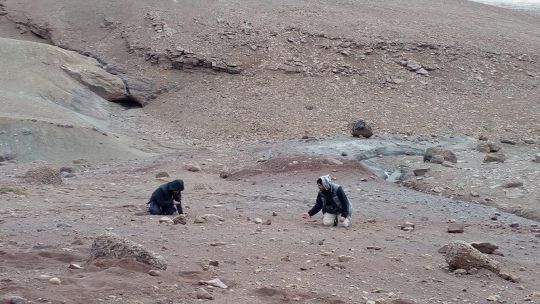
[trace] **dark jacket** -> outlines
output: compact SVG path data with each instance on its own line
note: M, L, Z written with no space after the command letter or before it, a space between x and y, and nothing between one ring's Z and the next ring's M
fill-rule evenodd
M340 214L344 217L350 216L349 203L348 199L342 187L336 184L332 184L331 189L327 190L320 190L317 197L315 206L308 212L311 217L316 214L322 209L322 213ZM339 202L334 201L334 193L332 190L334 186L336 190L336 195Z
M174 194L173 191L183 191L184 189L184 182L181 180L174 180L174 181L164 184L159 187L152 193L149 203L153 201L154 202L161 207L166 207L166 206L174 204L173 200L181 203L181 192ZM183 214L181 205L177 205L178 213Z

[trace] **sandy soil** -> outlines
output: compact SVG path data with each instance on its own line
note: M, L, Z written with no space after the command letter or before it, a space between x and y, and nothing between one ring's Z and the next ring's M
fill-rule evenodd
M23 195L3 194L1 245L3 294L20 295L30 300L48 303L187 303L193 302L199 281L218 277L231 287L227 290L211 289L217 303L283 303L298 301L306 303L364 303L368 300L405 298L420 303L484 303L487 296L498 295L507 302L520 302L539 289L538 239L530 230L534 222L504 213L495 221L489 219L496 209L428 195L380 181L361 168L345 165L310 165L315 159L283 159L284 164L295 160L300 163L294 170L269 172L261 163L252 162L251 168L263 173L223 181L213 170L213 162L208 161L202 172L188 172L180 166L185 159L166 159L136 164L82 168L81 172L58 187L27 184L14 177L4 178L2 182L24 191ZM499 245L505 257L496 256L504 270L520 277L521 283L510 283L488 272L463 276L451 274L445 267L444 256L436 252L441 246L455 239L470 241L489 241ZM354 224L350 229L322 227L319 217L305 221L300 217L312 204L316 195L314 180L317 176L332 171L338 182L344 186L355 206ZM164 170L187 181L184 201L188 215L188 225L159 224L157 216L137 216L152 189L161 182L153 178L156 173ZM148 274L149 267L129 260L90 260L89 251L93 237L108 231L127 237L164 256L170 267L155 278ZM210 213L225 217L224 223L193 224L195 216ZM451 220L467 225L464 234L448 234L445 229ZM417 225L413 232L404 232L398 227L407 220ZM256 217L272 221L269 226L252 223ZM51 285L47 276L61 278L61 285ZM17 175L22 166L10 165L6 169ZM340 255L353 256L350 262L337 262ZM205 270L210 260L218 260L219 266ZM68 269L69 263L79 263L84 269ZM512 230L508 225L517 221L520 226Z

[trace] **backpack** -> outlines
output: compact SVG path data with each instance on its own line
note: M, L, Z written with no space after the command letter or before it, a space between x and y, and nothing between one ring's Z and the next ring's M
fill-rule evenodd
M337 195L337 191L340 186L341 185L333 184L332 182L331 187L332 193L332 197L333 201L337 203L342 210L343 208L343 204ZM353 207L349 199L348 201L349 213L349 217L351 217L353 212ZM323 194L322 197L323 205L324 209L326 204L326 199Z

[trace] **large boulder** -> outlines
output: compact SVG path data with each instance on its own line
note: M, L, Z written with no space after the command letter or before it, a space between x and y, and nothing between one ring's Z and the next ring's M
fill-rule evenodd
M451 269L462 269L469 270L473 268L478 268L476 269L484 268L498 274L500 272L500 268L498 262L492 259L475 248L468 243L463 241L458 240L449 244L446 254L446 261L449 265Z
M41 166L29 169L24 176L24 180L30 183L42 184L57 185L62 184L62 180L60 172L57 170L47 166Z
M351 132L354 137L359 137L361 136L366 138L370 138L373 134L372 128L363 120L358 120L353 124Z
M146 264L158 269L166 270L167 266L167 262L163 257L145 249L143 246L132 241L112 233L108 233L99 236L95 239L91 249L91 256L95 258L105 257L114 258L132 258L139 262Z
M127 91L124 82L118 77L107 72L99 66L84 64L72 64L70 65L66 65L61 67L68 75L102 98L109 101L116 101L124 99L127 97Z
M437 159L441 159L441 158L448 162L457 163L457 158L455 154L451 151L440 147L433 147L427 149L424 155L424 162L432 162Z

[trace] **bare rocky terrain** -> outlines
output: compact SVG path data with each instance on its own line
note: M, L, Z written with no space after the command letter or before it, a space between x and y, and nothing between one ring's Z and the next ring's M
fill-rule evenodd
M540 20L537 15L458 0L370 1L164 1L0 0L0 257L0 297L4 303L334 303L540 303L540 187L540 61ZM308 221L300 218L315 202L317 176L331 174L348 194L355 208L350 229L322 227L319 215ZM149 193L162 183L181 177L187 185L183 197L187 217L145 215ZM366 120L375 134L368 138L350 136L353 121Z

